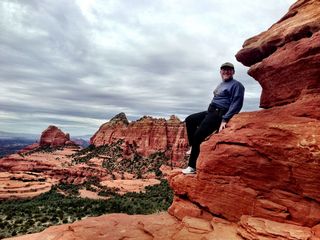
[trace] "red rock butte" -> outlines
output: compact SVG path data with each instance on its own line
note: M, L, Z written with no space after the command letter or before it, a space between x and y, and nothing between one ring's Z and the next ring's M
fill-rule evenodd
M62 146L69 145L75 145L70 139L70 137L68 133L63 133L58 127L50 125L47 129L42 132L39 143L41 147L46 145L52 147Z
M125 114L124 113L120 113L107 122L102 125L90 140L91 144L98 146L111 143L121 139L125 140L126 146L131 145L137 146L137 152L143 156L147 156L158 151L166 152L167 156L171 159L174 165L180 165L184 163L183 161L188 147L188 142L186 133L185 124L179 120L176 116L171 116L169 120L163 119L158 119L147 116L145 116L138 120L129 123Z

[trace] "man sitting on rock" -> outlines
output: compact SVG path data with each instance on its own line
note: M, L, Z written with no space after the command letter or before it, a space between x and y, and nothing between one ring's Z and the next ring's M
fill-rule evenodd
M189 144L191 148L189 159L188 168L181 170L185 174L194 174L196 171L196 163L200 150L200 144L211 134L216 131L220 131L225 128L227 123L235 114L239 113L243 105L245 87L241 83L233 78L235 71L232 63L226 62L220 66L220 73L222 81L213 92L214 96L209 106L207 111L196 113L189 116L185 119Z

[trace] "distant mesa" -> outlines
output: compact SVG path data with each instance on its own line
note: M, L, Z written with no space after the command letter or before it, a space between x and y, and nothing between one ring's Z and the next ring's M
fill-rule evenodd
M40 138L39 142L31 144L16 152L22 154L39 148L40 147L49 147L54 148L58 147L71 146L77 146L81 145L79 144L74 141L70 140L70 135L67 133L65 133L57 127L53 125L50 125L49 127L42 132Z

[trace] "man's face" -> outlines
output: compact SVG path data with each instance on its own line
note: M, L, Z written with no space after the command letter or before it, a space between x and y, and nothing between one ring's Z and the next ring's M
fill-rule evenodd
M224 81L233 78L234 73L234 69L232 68L222 68L220 71L221 76Z

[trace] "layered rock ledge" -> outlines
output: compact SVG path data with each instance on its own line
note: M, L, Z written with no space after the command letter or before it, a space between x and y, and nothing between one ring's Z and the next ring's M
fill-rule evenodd
M66 240L89 240L93 237L98 240L118 240L122 239L145 240L161 240L165 239L180 240L197 240L201 239L224 240L240 240L247 239L254 240L258 239L265 240L269 239L290 240L316 240L320 239L314 234L319 229L314 229L288 224L280 224L276 222L264 219L247 216L242 217L239 225L218 218L204 219L186 216L180 221L173 217L167 213L160 213L152 215L139 215L111 214L98 217L92 217L74 223L51 227L40 233L31 234L23 236L10 238L10 240L41 240L45 239Z
M299 224L311 227L320 222L320 178L319 174L320 166L320 120L320 112L316 110L320 99L320 95L314 94L313 98L309 97L288 105L258 112L240 114L233 119L227 129L211 138L201 146L201 151L197 167L197 175L191 176L185 176L181 174L172 177L171 184L178 198L186 199L215 215L219 216L234 222L238 222L243 214L270 219L275 221ZM307 114L300 109L306 110Z

